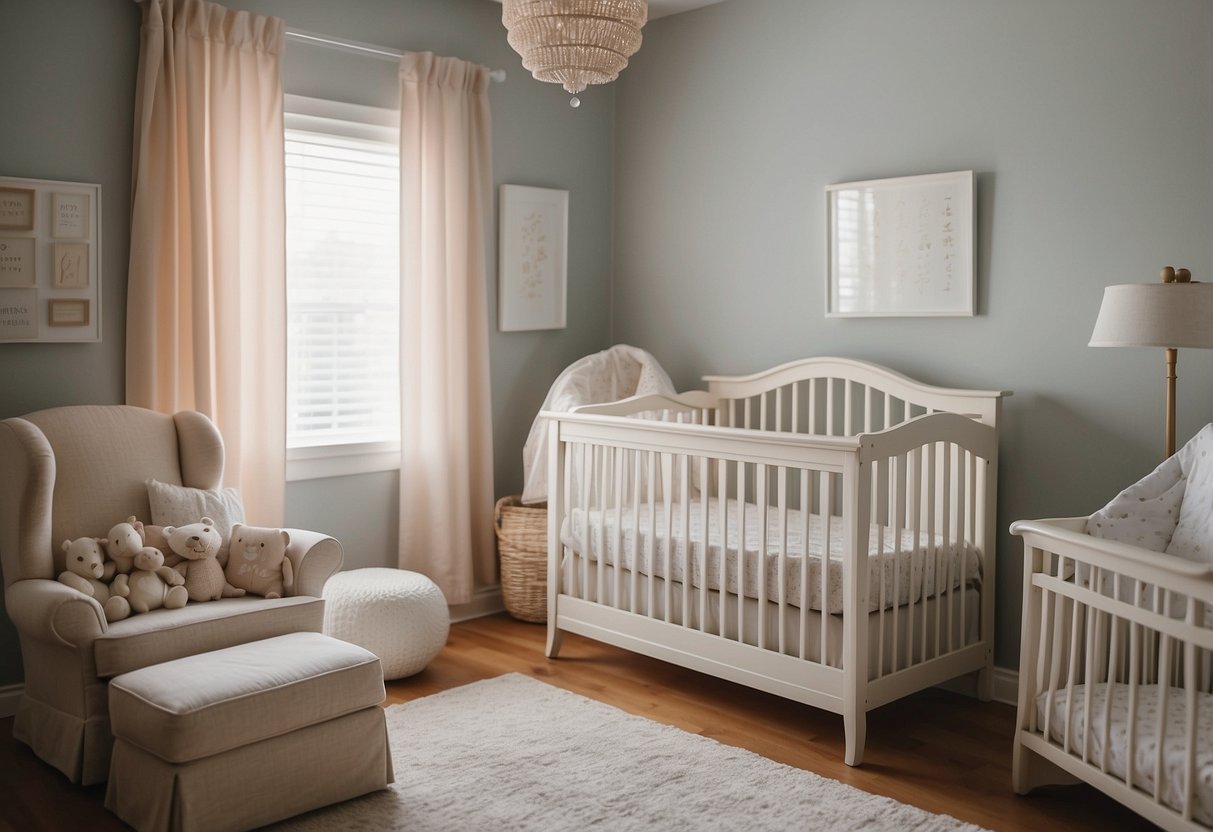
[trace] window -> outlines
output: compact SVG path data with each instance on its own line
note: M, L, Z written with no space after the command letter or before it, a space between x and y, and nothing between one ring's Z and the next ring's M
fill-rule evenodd
M288 348L288 479L297 479L393 468L399 465L399 178L398 115L393 112L287 95L285 127Z

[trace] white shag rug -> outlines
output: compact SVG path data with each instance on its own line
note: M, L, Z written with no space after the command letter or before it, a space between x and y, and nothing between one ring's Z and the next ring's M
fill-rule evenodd
M746 830L750 832L798 830L981 831L979 827L900 803L618 709L518 674L507 674L386 709L396 782L387 790L304 815L273 827L280 832L336 829L453 832L460 830L689 830Z

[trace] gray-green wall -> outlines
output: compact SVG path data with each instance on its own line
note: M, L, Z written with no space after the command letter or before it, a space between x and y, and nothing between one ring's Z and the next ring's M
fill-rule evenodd
M997 662L1014 668L1018 657L1021 545L1004 530L1015 519L1090 513L1162 459L1163 351L1086 348L1105 284L1154 280L1163 264L1192 267L1197 279L1213 280L1213 2L1196 0L733 0L649 25L642 48L616 85L616 222L613 340L642 344L655 353L681 387L693 386L704 372L750 372L804 355L833 354L872 360L940 385L1015 391L1003 411L999 512ZM968 319L824 319L824 185L837 182L964 169L977 171L978 316ZM1180 350L1179 433L1182 442L1213 417L1213 352Z
M551 380L573 359L608 346L611 243L613 89L595 90L575 112L560 89L531 80L506 42L498 4L478 0L229 0L224 5L284 17L289 27L406 50L428 50L507 70L507 81L492 86L494 182L564 188L570 191L568 327L562 331L502 334L495 327L495 265L490 267L489 297L496 493L521 491L521 446ZM103 187L103 343L86 345L0 344L0 419L47 407L84 403L122 403L124 395L125 276L129 247L131 139L141 11L131 0L0 0L0 175L97 182ZM378 473L288 484L286 523L329 532L344 542L348 567L395 564L398 489L394 474ZM398 85L393 64L289 42L283 68L287 92L394 107ZM0 686L20 681L22 674L16 634L6 616L0 614ZM489 262L496 262L494 237Z

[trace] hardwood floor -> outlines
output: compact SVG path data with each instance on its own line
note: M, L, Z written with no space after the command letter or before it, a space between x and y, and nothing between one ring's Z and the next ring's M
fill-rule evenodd
M1010 790L1011 739L1014 722L1013 708L932 689L884 707L870 714L864 766L852 769L843 764L842 717L575 636L566 636L560 659L551 662L543 656L544 627L518 622L503 614L454 625L448 645L422 674L388 684L388 704L404 702L481 679L516 671L660 722L670 724L863 789L996 830L1143 830L1155 828L1090 786L1049 787L1024 798ZM0 828L26 831L72 829L106 830L127 828L102 808L104 787L76 788L11 738L12 719L0 720ZM789 828L809 828L790 820Z

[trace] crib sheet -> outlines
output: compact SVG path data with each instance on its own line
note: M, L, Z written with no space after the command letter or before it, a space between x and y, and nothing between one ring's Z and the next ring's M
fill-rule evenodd
M869 532L869 611L917 602L941 592L980 582L980 559L976 550L963 541L947 543L938 535L919 534L916 546L914 530L880 529L874 524ZM666 578L665 506L658 505L651 523L648 509L642 506L633 519L631 507L608 511L574 509L562 525L561 538L565 546L595 562L605 553L604 562L658 578ZM722 523L719 501L708 499L706 588L738 594L738 503L728 499ZM800 511L787 509L786 554L782 596L788 604L801 605L802 559L807 548ZM829 546L825 610L833 614L843 613L843 519L833 516L829 523ZM821 569L827 524L819 514L810 514L808 533L807 593L809 609L822 610ZM744 596L758 598L758 567L761 547L759 506L745 503L743 572ZM767 507L766 598L777 601L780 596L780 554L785 542L778 507ZM692 587L703 586L704 522L700 499L691 499L688 510ZM669 578L682 583L686 574L686 540L681 503L673 502L671 506ZM586 546L587 514L590 546Z
M1124 782L1127 752L1129 685L1117 683L1112 685L1110 715L1108 711L1108 684L1097 684L1093 687L1091 707L1093 718L1088 759L1098 766L1103 756L1105 720L1109 720L1108 741L1108 772ZM1162 802L1176 811L1183 811L1187 721L1186 694L1181 688L1170 687L1166 701ZM1159 685L1138 685L1137 690L1137 708L1132 767L1132 785L1153 795L1161 692ZM1196 785L1193 812L1195 819L1206 825L1213 824L1213 695L1200 692L1197 696ZM1064 688L1054 692L1049 730L1052 741L1062 743L1068 729L1071 750L1081 753L1086 721L1085 684L1073 687L1073 710L1071 724L1067 725L1067 694ZM1037 697L1037 724L1043 728L1049 694L1047 690Z

